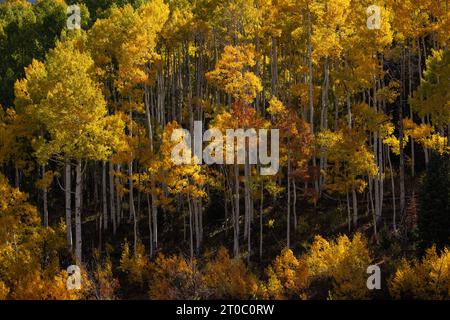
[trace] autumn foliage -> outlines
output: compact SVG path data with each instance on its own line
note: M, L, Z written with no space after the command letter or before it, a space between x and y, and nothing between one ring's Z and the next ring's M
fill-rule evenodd
M0 0L0 299L378 299L449 299L450 195L449 157L450 151L450 13L448 0L263 0ZM368 271L373 264L381 269L381 290L367 288ZM68 266L80 270L82 289L70 289ZM80 12L80 24L72 27L70 23ZM68 7L78 9L69 17Z

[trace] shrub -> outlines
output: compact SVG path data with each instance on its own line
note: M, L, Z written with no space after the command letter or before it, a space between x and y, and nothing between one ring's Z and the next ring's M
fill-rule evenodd
M308 272L306 264L304 260L298 259L294 256L293 252L289 249L284 249L279 256L276 257L271 266L269 266L266 272L268 277L267 290L268 297L276 299L303 298L306 298L304 290L307 286L308 282Z
M108 257L102 264L98 264L94 273L95 285L96 295L98 299L105 300L112 300L116 299L116 292L119 287L119 282L114 276L112 270L112 263Z
M190 300L199 298L198 290L199 292L200 277L195 260L191 263L187 262L183 257L175 255L167 257L160 253L157 257L155 262L150 264L150 273L149 284L150 286L149 295L151 299L160 300L179 300L186 299Z
M215 259L208 263L203 270L203 283L207 291L207 295L214 299L247 299L254 298L258 288L258 280L254 274L250 272L244 262L240 259L231 259L227 250L222 247L219 250Z
M416 260L412 262L402 259L397 269L390 282L389 288L391 296L396 299L450 299L450 251L446 247L439 255L435 246L427 250L425 255L421 261Z
M332 286L329 292L330 299L362 299L369 298L370 293L366 285L367 276L366 271L371 262L371 258L368 250L366 241L362 238L361 234L356 233L351 241L346 235L341 236L335 241L328 241L317 235L310 251L305 257L306 264L311 277L320 279L327 278L331 280Z
M27 200L27 195L16 188L12 188L5 177L0 173L0 299L40 299L77 299L79 292L69 291L66 286L67 273L60 268L59 255L65 246L64 233L65 229L63 225L55 229L42 227L40 218L35 207L29 204Z
M126 240L122 248L122 252L120 260L120 270L125 273L127 281L132 285L136 285L143 286L145 281L148 270L149 265L149 261L145 253L145 249L144 244L138 243L135 254L130 253L130 246Z
M0 300L5 300L9 292L9 288L7 288L5 284L3 283L5 282L0 281Z

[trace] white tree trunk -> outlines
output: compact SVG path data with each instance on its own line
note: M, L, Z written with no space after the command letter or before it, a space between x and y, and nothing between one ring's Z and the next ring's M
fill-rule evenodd
M66 236L67 244L69 251L72 251L73 247L72 227L71 206L71 165L69 160L66 160L65 165L65 203L66 225Z
M78 160L76 166L76 178L75 201L75 216L76 232L75 237L76 241L75 246L75 255L78 263L82 263L82 237L81 214L81 203L82 181L82 167L81 160Z
M106 163L104 160L102 163L102 202L103 216L102 220L103 222L103 226L102 226L104 230L107 230L108 224L107 196L106 171Z
M353 223L355 230L357 227L358 221L358 217L357 200L357 195L354 187L353 189L352 187L353 208Z
M391 184L392 192L393 210L393 229L395 233L397 230L396 219L396 209L395 190L395 184L394 179L392 165L389 150L387 150L387 155L391 176Z
M114 166L111 160L109 162L109 178L110 204L110 209L111 219L113 226L113 234L115 235L117 227L115 204L115 190L113 173L114 169Z
M137 241L138 243L137 234L137 220L135 207L134 200L134 194L133 173L133 163L132 160L129 164L129 203L130 217L133 221L133 225L134 245L134 252L136 255L137 251Z
M235 201L235 212L234 223L234 255L235 257L239 255L239 210L240 212L239 205L239 168L237 164L234 166L235 182L235 195L234 193Z
M120 180L119 176L116 176L115 180L116 192L116 209L117 223L117 227L120 226L122 218L122 199L121 195L119 191ZM117 170L120 174L121 169L121 165L119 163L117 166Z
M297 193L295 179L292 179L293 197L293 208L294 226L294 230L297 231L298 220L297 219L297 207L296 209L297 203Z
M150 257L153 257L153 239L152 220L152 211L149 194L147 192L146 196L148 209L148 219L149 235L149 239Z
M260 207L260 222L259 220L260 225L260 229L259 250L260 260L262 260L263 252L263 214L264 196L264 182L262 182L261 185L261 193L260 198L261 196L260 202L261 200Z
M49 226L48 207L48 201L47 197L48 193L46 186L43 190L43 219L44 227L48 227ZM44 164L42 167L42 177L45 178L46 170L46 168Z
M193 250L193 219L192 214L193 216L192 209L192 205L191 200L188 193L188 199L189 217L189 221L190 239L190 261L192 264L194 254Z
M286 228L287 248L290 248L290 224L291 216L290 218L291 212L291 185L290 181L291 169L291 152L289 142L288 140L288 148L287 177L287 217L286 215L287 223Z

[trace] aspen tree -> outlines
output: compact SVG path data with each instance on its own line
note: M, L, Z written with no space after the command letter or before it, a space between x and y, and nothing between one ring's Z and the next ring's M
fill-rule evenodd
M88 53L82 52L82 38L58 43L55 49L49 52L44 64L36 61L26 70L26 78L16 83L16 95L32 95L35 90L39 90L42 96L37 101L31 100L25 112L33 113L44 126L50 138L42 136L35 142L36 156L43 161L53 158L72 160L76 161L75 219L76 229L75 239L76 258L82 262L81 208L82 174L82 159L103 160L111 154L116 146L121 144L120 140L123 130L123 122L117 118L106 116L105 101L93 74L93 62ZM70 169L66 163L66 178L70 180ZM70 186L67 180L66 193L70 196ZM66 205L70 203L70 199L66 200Z

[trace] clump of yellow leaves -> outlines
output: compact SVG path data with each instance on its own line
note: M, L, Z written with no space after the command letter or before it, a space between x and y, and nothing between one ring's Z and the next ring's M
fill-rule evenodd
M197 268L195 260L190 263L180 255L166 256L160 253L157 257L155 262L150 265L150 286L149 295L151 299L158 300L196 299L198 296L197 287L199 287L200 281L200 275Z
M251 45L247 46L226 46L221 58L217 64L215 70L211 71L206 74L207 79L219 88L230 94L237 100L243 103L247 104L251 103L258 93L262 91L261 81L253 72L244 70L255 66L255 48Z
M244 262L238 258L231 259L227 250L222 247L219 250L215 259L208 263L203 271L203 283L208 295L215 299L249 299L254 297L258 289L258 281L255 275L250 272Z
M266 272L268 277L267 288L267 293L268 297L276 299L302 298L302 299L306 298L304 291L308 283L308 270L305 261L301 259L297 259L291 249L284 249L279 256L278 255Z
M429 299L438 300L450 298L450 252L447 247L439 254L434 246L427 250L425 255L421 261L416 261L410 262L404 259L401 262L390 282L390 293L394 299Z
M335 241L328 241L320 236L316 236L315 240L310 250L305 259L307 267L311 277L321 278L325 277L331 279L333 286L329 293L331 299L362 299L369 298L370 292L366 286L366 282L367 276L366 271L372 260L366 242L360 234L356 233L351 240L345 235L341 236Z
M120 267L121 271L125 273L128 281L134 285L138 285L142 286L146 278L146 273L148 272L149 262L147 257L145 254L145 250L144 246L140 242L137 246L135 253L130 252L130 247L127 241L123 245L122 254L120 260Z
M375 164L373 154L366 144L366 138L363 132L350 128L344 127L334 132L328 130L317 133L316 142L322 152L327 155L329 163L334 164L327 167L326 175L326 188L332 191L345 194L348 191L354 188L359 192L363 191L367 184L363 177L373 176L377 174L377 168Z
M5 177L0 174L0 233L0 299L78 299L83 292L75 290L68 290L66 285L67 277L67 272L60 269L58 255L64 244L64 225L55 230L42 227L36 208L27 202L27 195L15 188L10 187ZM42 256L47 256L47 261L42 263Z
M5 300L9 292L9 290L6 286L4 282L0 281L0 300Z
M359 232L350 239L345 235L339 237L334 241L329 241L317 235L309 251L298 259L290 249L284 249L267 270L267 282L260 285L263 289L258 292L262 298L283 299L307 299L313 297L324 288L328 289L328 299L365 299L370 297L370 292L366 285L367 276L366 271L372 260L366 241Z
M431 126L423 123L419 125L414 123L411 119L407 118L403 120L405 136L411 136L416 141L423 146L429 149L435 150L441 155L450 150L447 144L448 138L438 133L434 133L435 129Z
M108 18L102 19L98 19L92 28L89 32L89 45L96 63L101 66L111 66L113 61L116 61L118 65L116 85L121 93L127 92L137 84L146 83L152 83L149 74L148 65L159 61L160 57L155 51L157 35L161 30L169 14L168 6L161 0L152 0L135 9L129 4L122 7L114 7L110 9Z
M434 126L438 128L447 126L450 121L450 110L449 106L450 100L450 93L448 89L450 85L450 50L433 50L432 55L427 58L426 63L426 69L424 72L420 85L410 98L410 103L414 111L416 111L420 117L424 117L429 116Z

